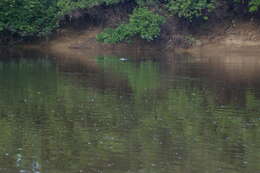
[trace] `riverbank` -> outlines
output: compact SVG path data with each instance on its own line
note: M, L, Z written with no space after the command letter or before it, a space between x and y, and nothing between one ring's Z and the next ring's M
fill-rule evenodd
M127 41L118 43L110 44L101 43L96 40L97 35L103 32L105 28L115 28L121 25L129 22L129 15L133 14L133 9L137 8L136 4L127 1L118 4L114 4L110 6L98 5L91 8L73 10L65 15L60 21L60 27L50 36L42 39L28 38L25 43L19 39L17 40L10 41L13 45L17 46L37 48L38 47L42 48L43 47L55 52L64 53L78 52L84 50L94 49L106 50L125 49L127 50L132 48L143 49L153 49L167 51L178 49L192 52L199 49L210 49L216 47L229 47L233 49L241 47L256 47L260 46L260 21L259 21L256 13L254 14L245 13L243 8L236 8L240 6L231 5L222 1L218 2L214 11L208 15L208 20L201 20L197 19L191 22L183 19L174 15L168 15L164 9L160 12L157 6L148 8L153 12L157 13L165 17L166 19L165 23L161 25L160 34L156 39L149 41L141 39L138 35L135 37L131 38L131 42ZM1 38L8 40L8 37L0 37ZM138 20L142 20L141 16ZM22 44L17 44L19 42Z
M60 32L63 33L51 40L41 43L42 46L46 47L52 51L58 53L75 55L81 52L93 52L101 50L104 51L124 50L130 52L139 49L153 49L171 52L172 51L183 51L198 54L198 52L203 52L207 54L219 54L223 50L234 51L254 52L258 51L258 47L260 46L260 26L254 19L248 20L238 19L240 20L232 20L231 24L227 20L225 26L223 23L217 24L206 30L195 31L194 33L189 33L188 31L184 34L171 33L173 34L168 36L168 38L165 37L153 42L149 42L137 39L130 43L107 44L96 41L96 35L101 32L102 32L103 28L99 26L90 26L80 31L69 29L65 29ZM173 37L179 37L179 40L175 38ZM231 26L227 27L228 23ZM187 39L188 36L190 40Z
M77 10L69 14L70 22L64 23L61 28L56 31L52 36L41 40L19 44L20 47L47 49L56 53L70 55L92 53L100 50L109 52L119 49L128 52L144 49L150 49L169 52L176 51L181 51L195 53L203 51L218 54L222 48L224 50L240 51L241 49L247 51L257 51L258 46L260 46L260 21L258 20L256 15L242 15L236 16L225 9L218 7L207 21L199 22L185 22L180 18L172 16L167 18L166 22L161 27L160 37L152 41L143 40L137 37L132 38L130 42L124 42L111 44L101 43L96 40L96 36L100 33L104 31L104 29L109 27L114 28L123 23L127 23L129 15L133 9L133 4L126 3L122 3L112 7L97 6L90 9L82 10Z

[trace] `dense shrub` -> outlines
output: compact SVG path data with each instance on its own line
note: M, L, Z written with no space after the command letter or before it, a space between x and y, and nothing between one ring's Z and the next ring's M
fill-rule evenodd
M105 29L103 32L97 35L97 40L101 42L108 43L117 43L122 41L126 41L130 39L129 38L135 35L135 30L134 32L133 28L129 27L129 25L125 24L121 24L118 28L114 29L110 28Z
M57 18L56 14L57 12L57 8L55 5L56 1L46 0L22 0L18 1L10 0L0 0L0 31L7 30L12 31L10 32L18 33L23 36L36 34L39 35L43 35L51 31L55 27L57 26Z
M202 17L205 19L209 18L207 17L208 13L212 11L215 7L215 1L213 0L170 0L168 4L167 5L168 10L175 15L176 15L179 17L191 20L195 18Z
M45 35L49 33L58 26L60 17L75 9L80 8L89 8L96 5L105 4L109 5L110 4L117 3L124 0L0 0L0 32L7 31L18 34L21 36L38 36Z
M237 6L239 6L247 9L247 12L249 12L253 13L258 11L260 7L260 0L230 0L229 4L230 4L236 7Z
M103 4L110 5L116 3L122 2L125 0L58 0L57 5L60 9L60 12L59 10L60 15L64 15L66 13L71 11L75 9L84 8L90 8L97 5Z
M249 3L249 10L250 12L254 12L258 11L258 10L260 6L260 0L251 0Z
M150 41L158 37L160 33L160 25L164 23L165 22L165 18L159 15L152 12L146 8L138 8L134 10L132 15L130 15L129 23L127 24L123 24L118 27L115 29L110 29L112 28L107 29L102 33L98 35L97 36L97 40L100 41L107 43L115 43L126 40L134 36L139 36L143 39Z
M135 0L138 5L141 6L146 6L158 4L160 1L158 0Z

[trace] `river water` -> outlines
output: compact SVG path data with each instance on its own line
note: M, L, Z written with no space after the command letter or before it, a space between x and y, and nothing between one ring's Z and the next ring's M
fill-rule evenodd
M127 55L121 56L116 53L108 55L101 54L91 57L66 57L43 53L35 50L17 51L5 51L0 54L0 173L260 173L260 59L256 56L249 56L195 57L188 54L173 53L169 55L159 52L146 54L140 53L133 57Z

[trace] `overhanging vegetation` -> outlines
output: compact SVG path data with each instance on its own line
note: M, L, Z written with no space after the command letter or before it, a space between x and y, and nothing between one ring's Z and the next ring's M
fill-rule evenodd
M106 29L104 32L97 36L98 40L107 43L115 43L131 39L131 37L136 36L149 41L156 39L160 33L160 26L165 22L165 18L173 15L189 22L191 22L196 19L208 20L209 16L217 8L219 4L225 3L232 7L231 9L242 8L249 13L253 13L257 12L260 6L260 0L231 0L227 1L221 0L0 0L0 36L9 33L23 37L32 36L34 37L45 36L53 32L59 25L62 16L70 13L71 11L79 9L87 9L95 6L104 5L108 6L113 4L125 2L126 3L134 1L135 7L136 8L130 16L129 22L121 25L115 29Z

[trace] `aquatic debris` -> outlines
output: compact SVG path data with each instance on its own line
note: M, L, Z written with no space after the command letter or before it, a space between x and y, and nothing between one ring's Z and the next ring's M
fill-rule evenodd
M129 59L125 58L120 58L120 61L127 61Z
M16 166L19 167L21 166L22 156L21 154L17 154L16 156L17 158L16 162Z
M37 161L33 160L32 165L32 171L35 173L40 173L40 171L39 171L41 168L41 166Z

